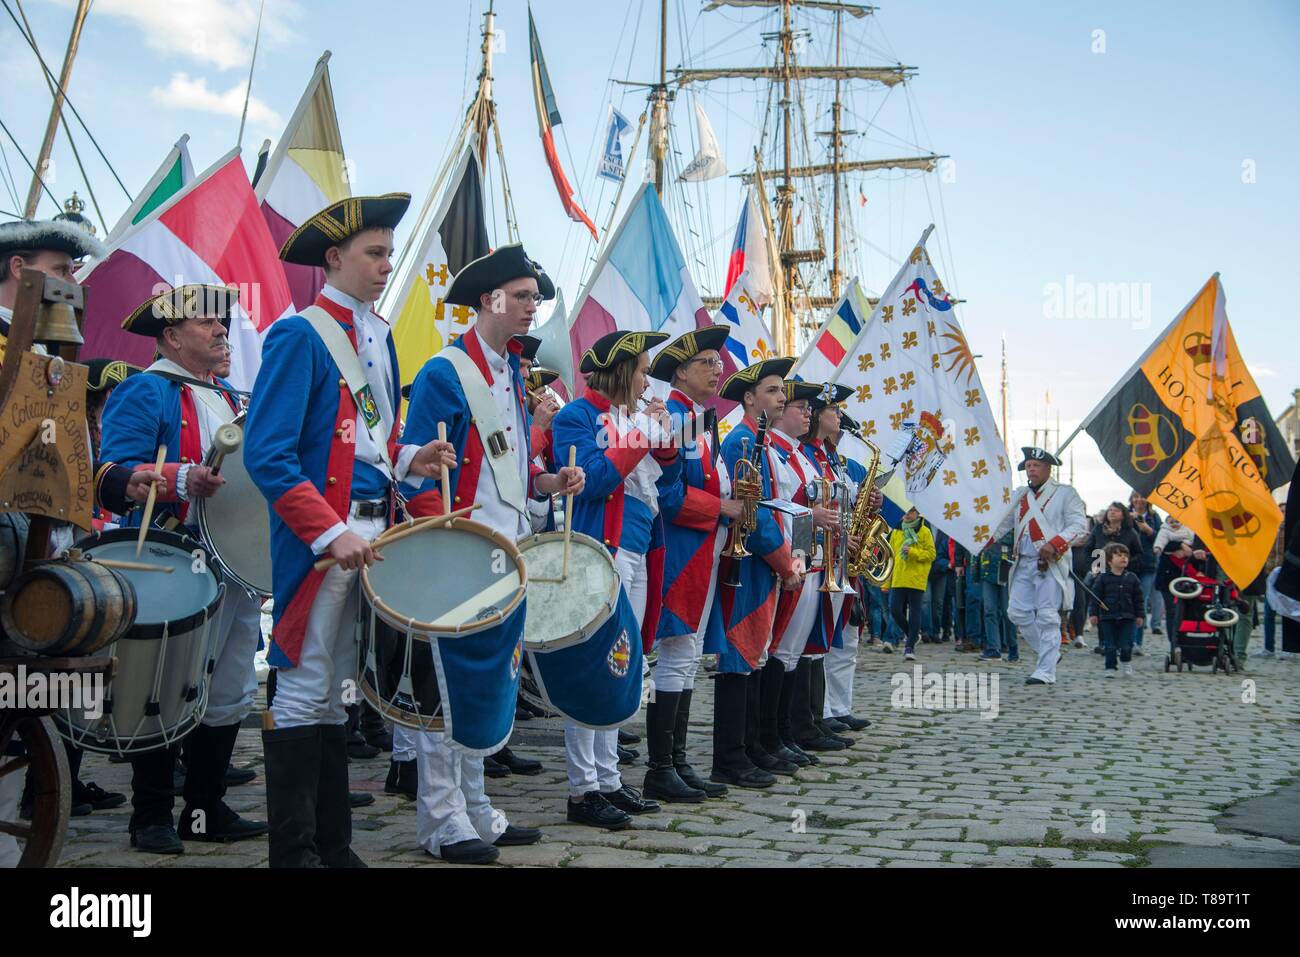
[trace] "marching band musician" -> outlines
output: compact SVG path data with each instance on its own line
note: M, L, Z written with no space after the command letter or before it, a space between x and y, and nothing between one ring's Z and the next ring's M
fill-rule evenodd
M726 325L717 325L688 332L662 347L650 366L649 375L673 386L665 405L683 435L681 481L660 490L659 503L665 522L664 597L657 630L658 662L652 673L653 691L646 713L649 765L643 788L645 797L672 803L697 803L707 797L725 797L727 786L703 779L686 760L686 741L693 690L707 632L719 633L723 623L716 597L718 561L727 536L722 521L739 518L743 506L730 496L730 481L720 457L715 413L703 405L716 395L723 368L720 353L730 333Z
M454 461L450 443L434 441L422 446L398 444L399 371L389 326L372 308L392 271L393 230L409 206L410 194L396 193L344 199L312 216L287 239L279 253L285 261L324 268L326 283L313 306L273 323L266 336L245 432L245 466L270 505L274 616L269 662L277 671L276 694L263 724L271 867L365 866L351 849L351 810L348 790L345 693L357 676L355 623L359 606L359 569L381 559L369 544L386 528L392 513L391 485L411 475L428 476ZM314 561L328 554L338 565L315 572Z
M551 473L531 462L530 421L518 358L524 346L516 337L527 330L540 303L555 296L554 284L517 243L467 264L454 278L445 301L477 309L478 319L472 329L426 363L413 382L405 435L412 442L435 437L442 422L457 455L449 470L453 510L479 505L472 518L514 541L531 533L526 499L582 492L585 478L580 467ZM417 738L419 842L429 853L453 863L489 863L499 858L498 846L532 845L542 838L539 829L513 826L492 806L484 790L484 757L453 744L445 734L419 731ZM521 642L524 616L519 615L517 633L464 636L441 646L442 661L461 653L503 664L502 674L491 680L514 685L508 703L513 715L519 673L510 654ZM441 514L445 508L439 481L431 477L409 498L407 509L414 516ZM494 642L493 648L478 648L484 642Z
M779 523L768 510L758 508L755 527L743 542L748 557L737 559L725 556L718 575L735 574L738 587L719 581L723 629L717 636L707 634L705 652L719 654L715 692L713 765L711 777L715 782L749 788L767 788L775 783L774 775L756 766L746 752L747 700L750 690L759 691L747 678L765 663L773 629L777 585L786 590L798 590L802 585L802 568L796 562ZM722 457L734 486L744 477L736 472L741 459L757 460L762 499L772 497L775 468L766 437L757 449L760 415L774 421L785 407L784 378L795 360L783 357L759 361L731 375L724 383L720 395L743 405L744 417L722 444ZM732 523L731 544L736 546L739 521Z
M798 741L815 737L808 730L808 660L805 653L823 600L818 588L825 575L807 574L800 590L782 592L778 599L772 654L762 671L759 746L750 748L750 758L760 767L777 774L793 774L797 768L817 762L806 750L831 750L827 747L805 749ZM771 443L780 467L776 471L776 489L779 497L801 505L808 505L807 483L820 475L798 439L807 433L812 416L810 401L821 391L816 384L793 380L785 382L786 406L771 431ZM821 502L812 506L814 525L822 530L829 552L833 533L838 524L838 513ZM783 516L781 520L788 539L790 521Z
M1026 473L1027 484L1016 489L1007 510L989 538L992 545L1010 530L1015 530L1014 565L1010 572L1008 618L1037 652L1037 664L1026 685L1056 684L1056 666L1060 658L1060 611L1072 607L1074 586L1071 575L1070 541L1088 531L1084 505L1074 488L1051 478L1051 468L1062 464L1055 456L1039 447L1022 447L1023 459L1017 468Z
M857 663L857 652L866 619L868 583L859 577L851 582L857 597L845 601L846 608L842 613L842 644L831 648L825 659L825 703L822 722L834 733L839 733L837 723L850 731L861 731L870 726L870 721L852 715L853 690ZM857 431L857 425L842 409L836 408L836 423L826 423L822 446L833 465L837 459L853 490L860 489L868 474L868 467L838 451L845 430ZM878 510L883 499L883 493L873 486L871 509Z
M166 446L166 491L158 497L160 514L173 516L196 539L200 538L193 500L219 494L225 479L201 463L216 431L236 417L242 406L228 383L213 373L225 364L227 332L238 289L191 283L153 297L138 307L122 324L126 331L155 339L160 357L142 374L129 377L114 390L102 415L102 458L148 468L159 446ZM149 853L183 853L181 840L230 841L267 834L265 823L244 820L224 803L226 772L243 718L251 711L257 684L253 660L260 634L260 604L242 589L228 587L215 623L214 668L209 678L208 703L201 722L187 738L189 760L178 836L171 824L173 749L165 748L133 757L133 813L130 825L132 846ZM125 524L138 525L139 515L128 515Z
M659 513L658 488L678 482L682 461L673 442L672 423L663 400L652 398L642 413L636 407L648 384L649 349L669 338L664 332L615 332L602 336L582 355L580 370L587 378L585 395L567 404L555 417L553 428L557 454L572 447L589 480L573 509L573 529L600 541L610 550L624 592L640 625L642 646L648 649L656 633L663 593L663 522ZM566 718L565 741L569 782L568 821L612 830L631 826L631 815L657 812L660 806L623 781L619 770L617 729L595 730Z

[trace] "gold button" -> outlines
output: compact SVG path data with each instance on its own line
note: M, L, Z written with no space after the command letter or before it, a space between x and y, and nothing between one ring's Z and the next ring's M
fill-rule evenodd
M180 425L183 429L184 428L188 427L188 423L186 419L181 419Z
M327 478L327 483L329 486L333 486L337 484L337 478L332 476Z
M335 435L340 437L343 435L344 431L342 428L338 428L340 429L336 429Z
M186 456L181 458L181 463L184 464L189 464L189 460Z
M454 499L454 501L457 505L461 502L461 498L458 494Z
M340 387L346 387L346 380L342 378L341 377L338 381L339 388Z
M713 477L709 474L704 474L704 478L706 481L711 479Z
M608 546L610 544L610 540L608 538L604 539L604 544Z
M464 457L462 461L462 464L467 465L471 462L470 461L469 457Z
M476 421L472 416L469 422L470 425L474 425Z

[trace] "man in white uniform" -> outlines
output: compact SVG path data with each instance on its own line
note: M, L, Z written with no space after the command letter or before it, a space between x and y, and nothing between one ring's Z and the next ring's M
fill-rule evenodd
M1051 478L1051 468L1061 464L1057 458L1041 448L1025 447L1019 469L1026 472L1028 485L1015 489L1009 509L990 536L990 545L1014 528L1013 568L1010 574L1008 618L1037 652L1037 664L1026 685L1043 685L1056 683L1056 667L1060 657L1060 610L1072 607L1074 588L1071 573L1069 542L1088 529L1083 503L1074 489Z

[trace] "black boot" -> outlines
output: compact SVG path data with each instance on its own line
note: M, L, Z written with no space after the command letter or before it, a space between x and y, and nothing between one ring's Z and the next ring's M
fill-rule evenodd
M643 796L671 803L701 803L706 796L704 791L687 785L678 775L673 760L673 736L681 692L656 691L646 709L646 736L649 755L649 769L646 774L643 787Z
M340 868L360 868L366 866L350 847L352 831L352 816L349 795L348 764L348 735L344 725L326 725L321 727L320 769L316 801L316 841L321 862L325 867Z
M269 867L274 868L312 868L322 866L317 847L317 791L320 779L322 725L288 728L262 731L269 831Z
M745 740L747 755L756 766L773 774L791 775L797 770L796 765L769 754L761 745L760 734L764 704L762 697L763 680L765 668L751 672L746 679L747 686Z
M727 794L727 787L704 779L695 771L687 761L686 747L691 703L693 695L692 688L681 691L674 724L672 756L674 767L682 781L690 787L704 791L708 798L721 798Z
M392 733L381 714L367 701L362 701L360 708L359 728L366 742L383 753L388 753L392 751L393 745Z
M798 746L806 752L843 750L846 746L838 740L826 736L817 725L813 702L813 661L807 657L801 657L795 672L795 688L791 702L791 733Z
M824 737L842 743L845 748L849 747L854 743L854 739L841 734L834 728L826 725L824 720L826 683L825 674L825 658L821 657L811 661L810 686L810 703L814 724Z
M543 772L544 767L539 761L518 756L507 745L491 757L499 764L508 769L510 773L528 776L533 776Z
M346 753L351 758L361 760L373 758L380 753L380 749L367 742L360 729L362 705L352 705L347 708L347 721L345 727Z
M776 773L792 774L797 767L806 765L808 761L800 759L780 741L779 725L783 704L788 705L788 698L783 698L782 693L785 683L785 667L779 660L771 657L761 672L759 724L759 743L763 750L775 760L782 763L790 769L778 771L768 767Z
M143 852L165 854L183 854L183 847L173 825L172 771L175 765L176 748L173 746L132 756L132 801L133 811L129 824L132 846Z
M405 761L390 760L390 767L384 789L386 794L402 796L410 800L416 800L418 787L416 758Z
M771 787L776 781L774 775L754 766L745 751L745 736L747 681L745 674L719 673L716 679L714 706L714 746L711 778L714 782L755 789Z
M182 839L218 843L258 837L267 833L269 829L264 822L243 819L223 801L226 788L225 779L240 727L239 723L218 727L200 724L187 738L189 759L184 792L185 804L181 814L179 832Z
M777 734L779 740L788 753L785 758L800 767L818 764L818 759L800 749L794 739L791 729L791 721L792 705L798 680L797 672L788 672L783 675L780 691L777 720Z

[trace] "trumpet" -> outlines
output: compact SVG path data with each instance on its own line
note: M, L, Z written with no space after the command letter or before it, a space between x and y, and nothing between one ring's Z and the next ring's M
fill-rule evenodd
M747 439L742 439L742 454L736 465L732 483L734 498L743 502L743 515L732 528L731 541L723 555L733 560L722 583L729 587L740 587L739 561L751 554L745 547L746 538L756 530L758 509L762 496L761 456L768 425L768 418L765 412L760 415L757 435L751 451Z
M817 590L824 593L837 593L843 590L838 581L838 577L834 570L839 564L839 554L838 541L835 537L836 533L819 527L814 531L814 551L810 559L810 570L819 570L823 572L823 583ZM837 483L823 476L808 483L805 487L805 492L810 503L828 508L838 504Z

